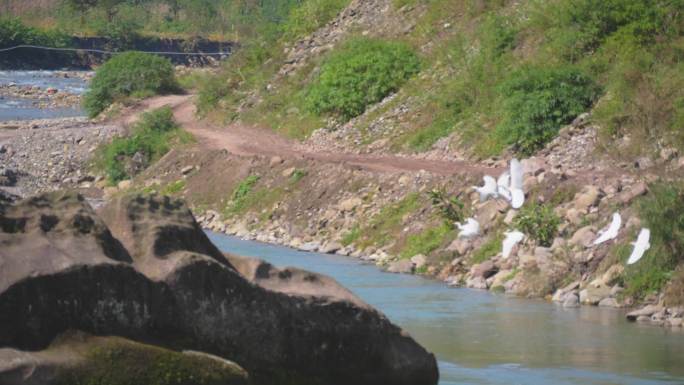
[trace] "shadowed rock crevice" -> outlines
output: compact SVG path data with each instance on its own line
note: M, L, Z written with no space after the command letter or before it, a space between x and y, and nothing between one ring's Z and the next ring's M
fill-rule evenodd
M116 335L139 341L151 341L171 349L201 351L238 362L258 384L280 384L284 383L342 385L388 384L403 385L436 384L438 376L435 358L383 315L366 304L328 277L296 269L278 269L261 261L221 254L199 227L184 203L156 196L121 197L103 209L102 221L78 195L55 193L23 201L9 207L1 217L3 222L13 218L25 218L23 232L0 231L0 346L32 350L45 348L57 335L72 329L100 335Z

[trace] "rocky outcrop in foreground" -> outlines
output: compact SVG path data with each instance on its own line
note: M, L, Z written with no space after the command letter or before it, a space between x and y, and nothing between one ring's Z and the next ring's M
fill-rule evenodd
M12 352L50 350L48 346L59 336L71 330L102 336L116 336L157 346L172 351L198 351L223 359L230 359L246 369L254 383L345 384L436 384L438 376L435 358L383 315L367 305L329 278L296 270L278 270L269 265L234 257L227 258L208 240L183 202L155 196L135 196L119 198L103 209L100 217L78 194L58 192L35 197L12 204L0 204L0 348L12 348ZM50 379L40 383L64 383L65 370L59 365L47 366L55 369L48 372L31 370L30 365L23 372L24 383L35 383L35 373ZM110 366L116 364L116 355L106 355ZM0 367L0 376L16 369ZM98 356L86 353L86 364ZM93 367L106 365L97 361Z

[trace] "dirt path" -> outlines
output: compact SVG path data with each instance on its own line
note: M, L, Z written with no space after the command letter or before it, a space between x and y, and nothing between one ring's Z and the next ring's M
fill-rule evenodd
M252 126L233 124L223 127L198 119L195 115L195 108L192 95L170 95L148 99L121 119L122 123L130 124L136 120L140 112L165 106L172 107L176 121L194 135L202 146L213 149L225 149L234 154L245 156L279 156L285 159L308 159L318 161L343 164L377 172L417 172L421 170L440 175L453 175L467 173L481 174L486 173L497 175L501 170L465 162L429 160L398 156L385 156L363 155L348 153L316 152L308 150L299 143L281 136L273 131Z

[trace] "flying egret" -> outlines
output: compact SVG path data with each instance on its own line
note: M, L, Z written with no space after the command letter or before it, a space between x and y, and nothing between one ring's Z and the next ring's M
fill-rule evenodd
M482 202L486 201L490 197L498 198L497 187L497 183L495 179L488 175L483 176L484 186L482 187L473 186L474 189L479 193L480 197L480 201Z
M644 254L651 246L649 242L650 238L650 229L642 228L637 238L636 242L633 242L634 247L632 252L626 264L634 264L642 258Z
M456 224L460 231L457 238L471 238L475 237L479 235L480 227L479 222L473 218L467 218L465 224L457 223Z
M503 241L502 258L505 259L509 258L512 251L515 246L524 239L525 235L519 231L515 230L513 231L509 231L505 232L506 237Z
M613 239L617 237L619 231L622 224L622 219L619 213L613 213L612 221L609 226L599 231L598 235L599 235L597 239L593 242L593 245L598 245L605 242Z

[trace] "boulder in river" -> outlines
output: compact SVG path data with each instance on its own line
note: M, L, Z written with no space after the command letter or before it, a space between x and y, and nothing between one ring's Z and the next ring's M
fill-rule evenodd
M435 384L439 378L435 358L382 314L364 303L330 278L294 269L276 269L261 262L224 256L207 238L184 203L165 197L136 195L117 198L97 215L82 197L72 193L56 192L24 200L14 204L0 203L0 347L23 351L48 351L55 338L72 329L98 336L116 336L174 351L192 350L237 362L258 384L321 383L330 385L369 384Z

